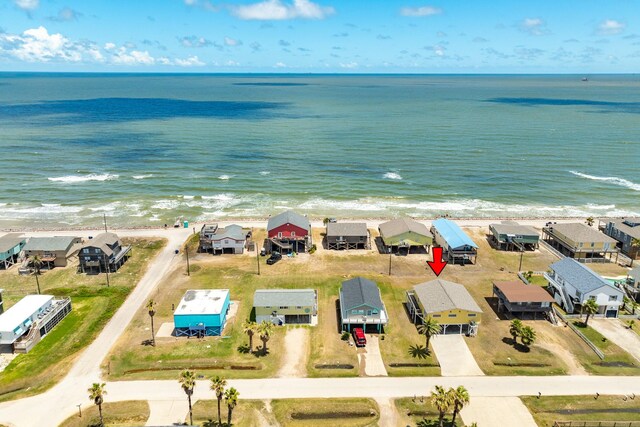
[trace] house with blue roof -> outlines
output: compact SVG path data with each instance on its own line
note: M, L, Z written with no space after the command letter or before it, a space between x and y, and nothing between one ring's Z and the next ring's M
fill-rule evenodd
M468 263L475 263L478 247L464 231L454 222L444 218L440 218L432 222L431 232L434 236L436 245L443 248L443 258L446 262L463 264Z
M554 299L569 313L580 313L583 304L590 300L595 300L599 307L597 314L607 317L618 317L619 308L623 302L624 292L607 281L586 266L571 258L565 258L552 264L549 272L543 273L554 293Z

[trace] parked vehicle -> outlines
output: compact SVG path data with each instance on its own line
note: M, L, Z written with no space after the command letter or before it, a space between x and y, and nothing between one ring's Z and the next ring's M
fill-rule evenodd
M267 259L266 263L269 265L272 265L282 259L282 255L278 252L272 252L271 256Z
M266 249L264 248L262 248L260 254L260 255L264 257L265 255L266 257Z
M361 328L354 328L352 332L353 337L354 339L355 345L359 347L363 347L366 346L366 337L363 329Z

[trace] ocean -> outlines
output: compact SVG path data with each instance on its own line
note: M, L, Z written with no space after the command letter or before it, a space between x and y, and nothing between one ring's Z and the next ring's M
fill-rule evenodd
M453 217L535 217L640 216L640 76L596 75L585 81L576 75L288 75L66 74L0 73L0 228L96 226L105 214L111 226L158 226L181 217L192 222L264 217L291 208L315 218L390 218L401 214L424 219L446 214Z

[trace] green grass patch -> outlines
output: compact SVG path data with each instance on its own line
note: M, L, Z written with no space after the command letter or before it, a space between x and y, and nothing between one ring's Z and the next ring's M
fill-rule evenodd
M523 402L532 414L538 426L552 426L554 421L588 421L595 424L599 421L640 421L640 407L637 402L637 398L633 400L624 396L599 396L596 400L594 396L544 396L540 398L530 396L521 398Z
M548 286L548 281L541 275L534 275L528 280L530 284L544 287Z
M357 427L375 426L379 418L379 411L376 402L371 399L355 398L347 399L293 399L273 400L271 404L275 418L282 427L305 427L328 426Z
M104 424L107 427L122 427L134 425L144 425L150 414L150 410L147 401L125 401L121 402L107 402L102 405ZM88 427L99 426L99 414L97 406L93 405L82 410L82 418L76 413L60 424L60 427Z
M395 405L399 415L403 421L402 425L419 425L422 427L437 427L438 423L439 413L430 402L430 396L417 396L414 398L402 398L394 400ZM451 426L452 414L450 411L445 417L444 426ZM462 426L464 425L460 415L458 415L454 426Z
M265 407L264 402L255 400L247 400L239 399L237 405L232 412L232 425L235 427L259 427L266 424L261 423L261 421L267 420L266 425L273 425L272 418L269 413L265 412ZM194 425L206 427L218 427L217 406L217 400L199 400L193 406L193 419ZM228 410L224 400L221 401L221 418L223 425L227 420ZM185 420L188 424L188 414Z

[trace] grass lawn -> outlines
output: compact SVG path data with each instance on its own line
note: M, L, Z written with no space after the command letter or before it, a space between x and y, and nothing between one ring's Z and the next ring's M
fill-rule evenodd
M232 413L232 424L236 427L259 427L264 424L260 423L261 419L265 419L270 420L264 410L264 402L253 400L238 400L238 404L234 409ZM199 400L193 406L193 417L194 425L206 427L217 427L217 400ZM223 423L226 423L227 417L227 407L223 399L221 405L221 418ZM188 414L185 420L188 424L189 419Z
M144 425L150 414L149 406L147 401L123 401L125 402L104 403L102 408L105 427L122 427L134 425ZM99 426L99 414L97 406L93 405L90 407L82 410L82 418L75 414L60 424L60 427L88 427Z
M581 332L604 353L605 359L601 360L591 351L592 356L582 359L584 367L591 373L598 375L640 375L640 367L635 359L625 351L611 341L607 339L594 329L589 326L585 327L583 322L579 320L572 321L577 328Z
M531 396L522 398L523 403L528 407L539 427L551 427L554 421L589 421L593 423L600 421L640 421L640 407L636 401L629 398L625 401L623 396L600 396L597 400L592 396L558 396L548 397L544 396L539 399Z
M533 275L529 280L530 284L544 287L548 286L548 281L541 275Z
M379 418L379 411L376 403L373 399L353 398L346 399L297 399L275 400L271 402L272 411L278 423L283 427L306 427L329 426L354 427L376 426Z
M0 375L0 401L41 393L52 386L63 377L79 352L93 340L127 297L146 269L146 264L160 249L164 244L164 240L135 240L132 258L116 273L111 275L111 287L101 286L99 280L104 277L88 276L76 273L74 268L57 269L44 274L43 291L58 296L70 296L72 301L72 311L63 321L27 354L18 355ZM15 273L15 277L8 276L13 279L1 286L12 290L12 295L16 295L16 287L24 277L19 277L16 269L4 273ZM60 280L54 282L54 277Z
M439 412L430 404L430 396L416 396L415 402L413 398L402 398L394 400L402 425L412 426L422 422L421 426L427 427L436 427L438 423ZM444 426L450 426L452 414L448 413L445 417ZM464 426L462 419L458 414L456 421L455 426Z

